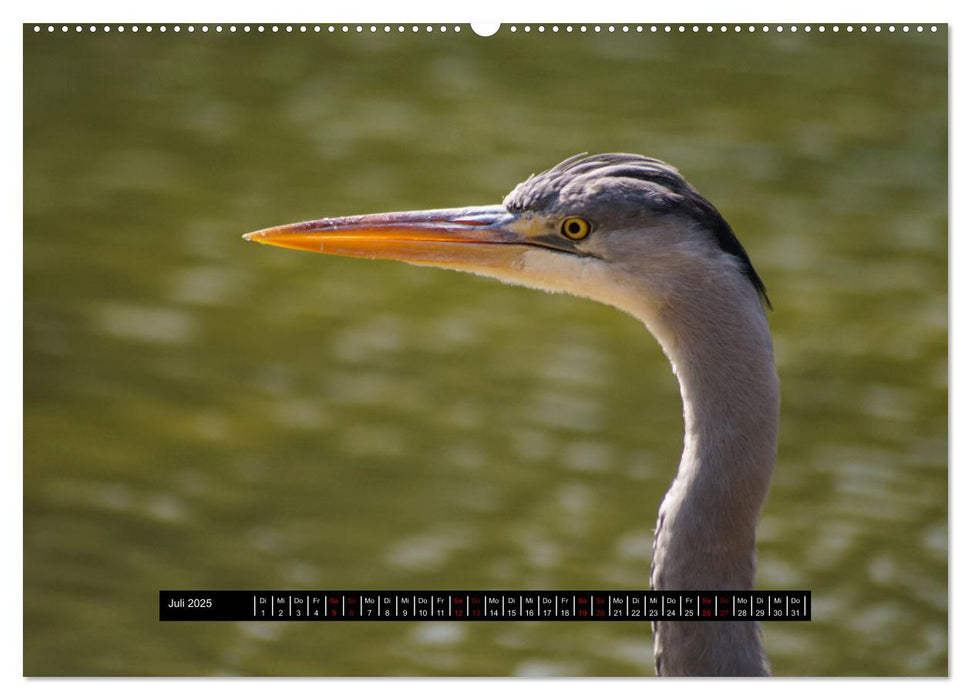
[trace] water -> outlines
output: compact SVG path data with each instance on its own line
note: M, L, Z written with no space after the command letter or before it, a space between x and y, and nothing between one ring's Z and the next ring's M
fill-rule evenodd
M814 622L767 624L764 637L779 675L941 675L947 673L947 33L694 35L508 33L333 34L35 33L27 27L24 42L24 412L24 669L28 675L652 675L651 629L642 624L158 624L156 602L159 588L646 588L655 513L679 457L682 429L677 385L657 345L635 320L591 302L518 289L455 273L269 249L239 240L244 231L318 216L498 202L514 184L575 152L632 151L672 161L730 220L768 286L783 399L778 469L760 530L759 587L812 589Z

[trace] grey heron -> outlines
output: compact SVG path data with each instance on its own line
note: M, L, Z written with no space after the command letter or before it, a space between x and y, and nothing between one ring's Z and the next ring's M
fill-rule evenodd
M723 217L669 164L636 154L576 155L516 186L500 205L328 218L281 226L246 234L246 240L301 250L366 258L391 259L485 275L518 285L577 295L612 305L640 319L659 342L679 380L684 413L685 436L679 468L658 510L650 583L655 590L746 590L754 588L757 525L776 461L779 389L765 307L769 303L764 286L744 249ZM654 631L655 665L659 675L768 675L769 668L757 622L658 622Z

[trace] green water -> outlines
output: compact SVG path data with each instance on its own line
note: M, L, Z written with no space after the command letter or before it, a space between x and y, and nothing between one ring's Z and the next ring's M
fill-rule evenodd
M30 675L202 674L385 675L652 675L651 629L634 623L159 624L159 588L647 588L655 513L681 452L681 406L669 364L639 323L610 308L448 272L271 249L241 241L244 231L320 216L498 202L514 184L576 152L630 151L675 163L732 223L768 287L783 399L778 468L760 530L759 587L812 589L814 621L765 625L766 647L779 675L939 675L947 673L947 32L790 34L513 33L312 33L33 33L24 33L24 671Z

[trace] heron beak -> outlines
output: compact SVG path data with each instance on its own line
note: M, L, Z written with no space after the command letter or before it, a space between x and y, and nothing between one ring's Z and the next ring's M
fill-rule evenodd
M476 207L400 212L315 220L265 229L244 235L244 239L275 246L322 253L376 259L392 259L418 264L465 270L508 268L522 252L522 247L531 245L529 234L530 222L510 213L502 206Z

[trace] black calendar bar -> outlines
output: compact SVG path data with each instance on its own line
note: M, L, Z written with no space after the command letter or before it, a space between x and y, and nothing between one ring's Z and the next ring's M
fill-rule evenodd
M811 595L809 591L550 591L422 590L400 591L324 590L164 590L159 593L159 621L642 621L809 621L811 617Z

